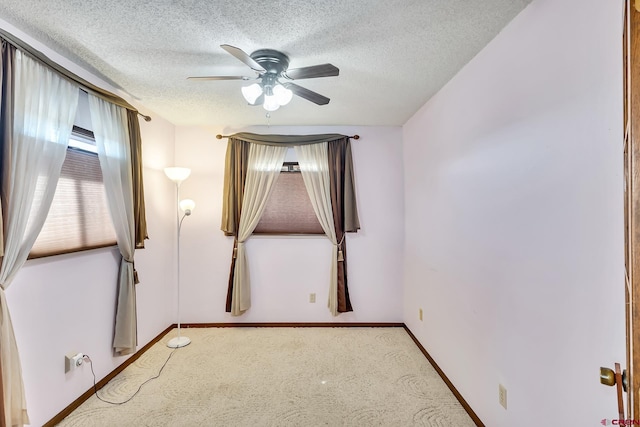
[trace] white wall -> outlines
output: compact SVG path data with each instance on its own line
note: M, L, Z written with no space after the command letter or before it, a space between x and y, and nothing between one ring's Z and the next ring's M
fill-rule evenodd
M91 355L98 381L124 361L127 357L113 357L111 348L119 257L117 249L109 248L27 261L7 291L7 297L22 363L28 410L32 426L42 425L92 386L93 381L89 366L64 374L64 355L72 351L82 352ZM149 123L141 121L148 229L150 237L144 250L136 251L136 265L141 281L137 288L138 340L140 348L173 322L170 311L170 298L174 284L174 234L173 185L164 175L162 168L173 163L174 151L174 126L153 114L154 120ZM23 39L66 67L97 85L115 90L8 24L0 20L0 27Z
M595 425L604 418L617 418L614 389L599 385L598 368L625 361L623 253L622 72L621 60L622 2L594 0L535 0L403 127L406 203L405 272L405 321L487 426ZM498 382L508 389L508 411L498 405ZM418 320L418 308L424 308L424 322Z
M183 225L182 255L183 322L400 322L402 318L402 293L403 199L401 129L384 127L258 127L244 130L260 133L289 134L338 133L361 136L360 140L352 142L357 197L362 229L356 234L347 234L349 257L348 261L349 289L354 312L332 317L327 308L331 244L324 237L252 237L247 244L250 263L252 306L243 316L233 317L224 312L233 239L225 236L220 230L224 161L227 141L214 139L217 133L227 134L239 131L219 128L178 127L176 131L176 160L180 165L192 168L192 176L182 184L182 197L196 200L196 209ZM308 303L311 292L317 293L317 303Z

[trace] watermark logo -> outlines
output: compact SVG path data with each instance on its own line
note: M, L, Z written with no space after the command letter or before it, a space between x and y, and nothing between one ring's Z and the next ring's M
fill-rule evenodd
M604 419L600 421L603 426L613 425L611 426L633 426L637 425L640 426L640 420L622 419L614 419L610 420L608 419Z

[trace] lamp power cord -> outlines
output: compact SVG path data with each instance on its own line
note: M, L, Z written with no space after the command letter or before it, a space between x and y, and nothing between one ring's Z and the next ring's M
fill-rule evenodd
M101 401L108 404L115 405L121 405L126 403L132 400L140 391L144 385L153 380L159 378L165 367L177 349L178 348L171 350L171 352L157 374L143 382L134 393L134 394L125 400L121 402L115 402L109 401L101 397L98 393L96 382L96 376L93 368L93 364L91 359L89 355L85 354L84 353L81 358L89 362L91 370L93 377L93 383L94 393L97 398Z

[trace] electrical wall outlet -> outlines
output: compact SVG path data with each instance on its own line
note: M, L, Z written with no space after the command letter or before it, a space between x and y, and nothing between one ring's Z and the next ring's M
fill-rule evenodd
M419 308L419 320L422 321L423 321L423 309L421 308Z
M507 409L507 391L505 387L501 384L499 384L499 401L500 405L504 407L504 409Z
M84 357L83 353L77 353L73 352L65 355L65 373L69 372L82 365L84 360L83 357Z
M310 293L309 298L309 302L311 303L315 303L316 301L316 294L314 293Z

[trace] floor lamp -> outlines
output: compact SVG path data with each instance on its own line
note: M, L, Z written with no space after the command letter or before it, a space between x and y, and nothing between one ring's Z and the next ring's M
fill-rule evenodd
M186 216L190 216L195 206L193 200L188 199L180 201L180 184L189 177L191 171L187 168L177 167L171 167L163 169L168 178L176 184L176 216L177 238L177 303L178 325L178 336L170 340L166 345L171 348L179 348L187 346L192 341L187 337L181 335L180 302L180 235L182 222ZM185 213L180 218L180 209Z

